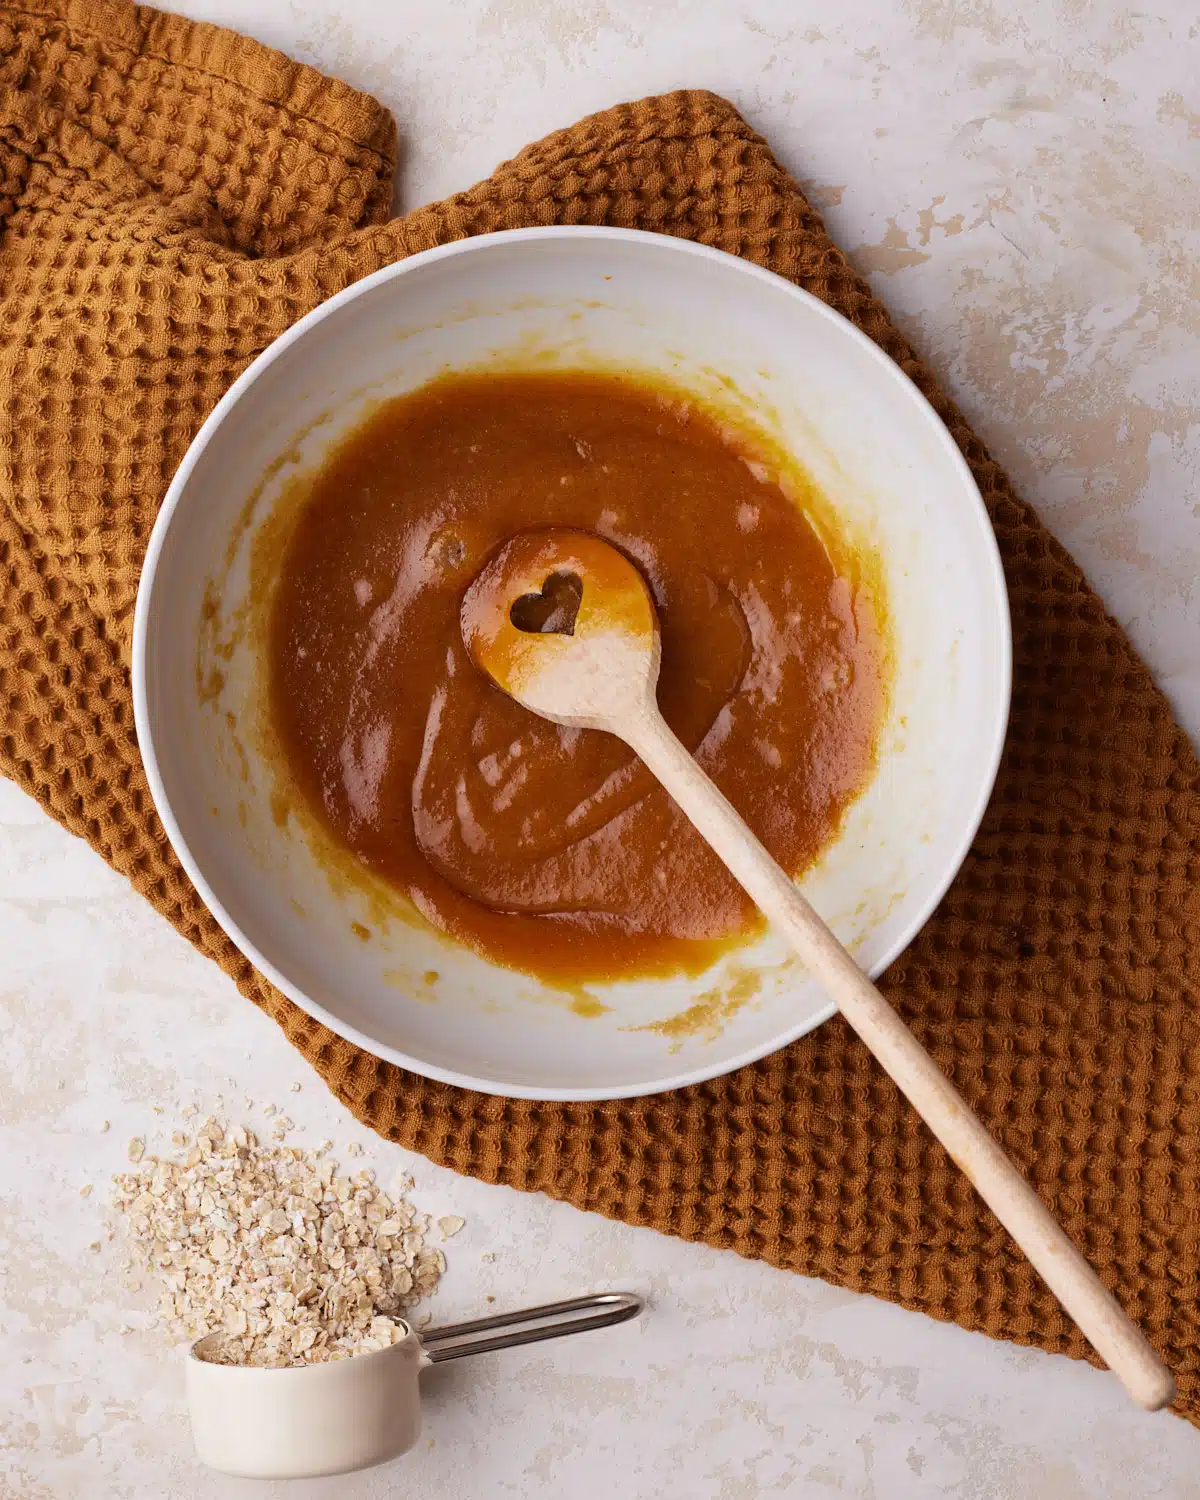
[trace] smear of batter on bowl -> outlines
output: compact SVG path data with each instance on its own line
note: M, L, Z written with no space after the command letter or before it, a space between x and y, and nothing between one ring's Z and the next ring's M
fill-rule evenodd
M625 1028L630 1030L655 1033L670 1040L668 1052L672 1054L679 1052L686 1041L695 1039L705 1043L715 1041L721 1034L725 1025L761 990L762 975L757 970L734 965L725 983L701 994L695 1002L676 1015L642 1026Z
M834 836L847 807L870 780L886 697L888 656L877 570L839 534L831 510L801 470L756 433L680 389L597 371L453 374L382 405L332 452L315 478L278 566L267 649L270 715L288 780L336 842L404 894L432 925L492 960L558 984L704 970L727 948L758 935L762 920L733 879L625 746L608 735L553 726L520 708L475 670L460 639L459 608L466 588L495 549L518 532L543 525L591 530L623 550L645 573L659 613L663 645L659 703L668 722L785 868L800 874Z

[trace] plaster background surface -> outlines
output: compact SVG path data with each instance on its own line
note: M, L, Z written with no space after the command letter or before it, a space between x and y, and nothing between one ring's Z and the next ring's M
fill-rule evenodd
M359 1131L274 1029L96 858L12 787L0 783L0 1042L9 1077L0 1094L0 1496L4 1500L289 1497L299 1500L572 1495L742 1500L760 1496L1087 1500L1200 1496L1200 1433L1173 1418L1135 1412L1109 1375L997 1343L854 1294L442 1172ZM183 0L171 7L242 29L376 94L395 111L404 143L397 201L408 207L472 183L529 140L615 101L680 86L707 86L730 96L773 145L1023 490L1080 560L1151 663L1194 738L1200 739L1200 32L1193 5L973 0L576 0L407 0ZM219 1478L196 1465L186 1433L178 1355L143 1325L148 1298L121 1289L117 1247L92 1252L108 1182L133 1135L165 1138L184 1104L228 1102L237 1118L245 1094L286 1105L305 1142L358 1140L383 1178L411 1169L419 1207L467 1216L433 1312L440 1319L597 1288L631 1286L649 1294L652 1312L620 1330L453 1366L426 1377L427 1436L402 1465L350 1479L275 1487Z

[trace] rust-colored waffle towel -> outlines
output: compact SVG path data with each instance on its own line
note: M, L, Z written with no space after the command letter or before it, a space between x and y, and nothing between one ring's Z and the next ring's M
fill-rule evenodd
M609 223L694 237L774 269L827 301L877 341L934 403L970 462L998 533L1013 603L1017 678L1008 751L986 823L941 910L888 976L887 992L1175 1369L1184 1412L1200 1418L1197 1276L1200 1260L1200 779L1195 755L1145 668L1073 563L1021 500L827 235L819 217L731 105L707 93L679 93L611 109L530 147L473 190L388 223L395 140L392 119L371 100L236 35L121 3L26 0L0 12L0 589L0 762L4 771L95 848L268 1012L355 1114L387 1137L462 1171L842 1283L992 1334L1080 1356L1085 1345L1040 1281L861 1046L839 1022L739 1074L671 1095L594 1105L537 1104L482 1097L402 1074L320 1028L256 975L225 938L179 869L151 804L133 732L127 650L140 562L157 505L196 428L231 380L292 321L349 282L405 254L480 231L548 223Z

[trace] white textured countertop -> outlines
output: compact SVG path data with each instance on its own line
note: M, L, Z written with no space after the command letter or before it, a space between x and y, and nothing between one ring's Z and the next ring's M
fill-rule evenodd
M857 1295L440 1171L359 1131L267 1021L95 857L10 786L0 784L0 1041L11 1081L0 1092L0 1500L250 1497L596 1497L752 1500L760 1496L1083 1500L1200 1495L1200 1434L1179 1420L1134 1411L1110 1375L994 1342ZM530 139L616 101L681 86L706 86L730 96L775 147L1016 480L1085 565L1200 739L1200 237L1198 45L1194 5L940 0L454 0L184 0L174 8L238 27L376 94L395 111L404 140L399 200L409 206L471 183ZM606 1286L645 1290L653 1307L638 1324L452 1367L427 1377L427 1437L399 1466L352 1478L272 1488L203 1472L190 1454L178 1357L156 1333L121 1331L144 1319L145 1295L122 1291L115 1246L91 1253L110 1174L122 1168L129 1137L171 1130L182 1105L246 1095L285 1103L307 1142L359 1140L382 1175L410 1168L419 1207L467 1217L434 1309L439 1319Z

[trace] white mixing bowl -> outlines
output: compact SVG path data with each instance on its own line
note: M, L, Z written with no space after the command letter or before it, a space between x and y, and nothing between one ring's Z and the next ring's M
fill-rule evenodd
M811 471L847 529L881 558L897 661L876 776L802 886L873 975L901 952L935 907L970 845L994 781L1008 714L1011 653L1006 593L992 529L966 464L942 424L905 376L866 338L821 302L749 263L678 239L605 228L544 228L469 239L418 255L358 282L293 326L240 377L203 426L171 485L148 547L134 629L136 726L153 796L176 853L218 921L257 968L312 1016L377 1055L432 1077L508 1096L573 1099L627 1096L696 1082L760 1058L828 1018L833 1008L772 934L728 955L701 977L589 986L593 1005L485 961L426 928L380 890L369 892L318 855L302 819L272 816L273 769L261 749L262 656L246 620L261 611L264 580L250 569L251 554L310 468L382 397L412 389L447 368L612 366L652 372L746 409ZM687 1022L654 1029L687 1011Z

